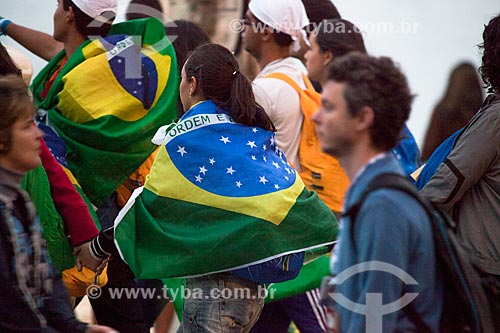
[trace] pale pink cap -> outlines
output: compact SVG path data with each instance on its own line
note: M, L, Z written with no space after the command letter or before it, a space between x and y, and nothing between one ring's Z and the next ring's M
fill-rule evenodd
M105 12L109 11L114 13L116 17L117 12L118 2L117 0L72 0L73 3L83 12L92 18L96 18Z

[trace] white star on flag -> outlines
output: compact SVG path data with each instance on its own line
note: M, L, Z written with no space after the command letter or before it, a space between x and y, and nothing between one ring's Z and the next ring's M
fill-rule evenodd
M231 175L235 172L236 172L232 167L231 165L228 169L227 167L227 173L231 174Z
M232 142L228 139L230 138L228 137L221 136L220 142L221 141L225 143L223 144L227 144L228 142Z
M280 190L280 187L277 183L276 185L275 183L274 188L278 190L279 188Z
M206 166L201 166L203 167L199 167L200 173L201 174L202 172L204 176L208 170L204 167Z
M197 176L195 176L196 182L202 183L201 182L203 178L199 175Z
M257 161L255 160L257 159L255 155L252 155L251 158L253 161Z
M264 184L265 185L268 180L264 177L266 176L262 176L258 177L260 178L259 182Z
M278 163L276 162L271 163L278 169L280 169L280 167Z
M240 188L242 187L240 186L244 185L239 181L237 181L236 184L237 187Z
M266 150L267 148L268 147L264 144L262 148L264 149L262 150Z
M267 161L267 159L264 155L263 159L266 163Z
M284 179L288 181L289 179L289 177L288 176L283 177L286 178Z
M248 141L248 143L246 145L250 146L250 148L254 148L257 147L255 143L255 141Z
M252 129L253 133L257 133L258 132L257 128L254 128Z
M275 145L276 140L275 139L274 137L271 137L270 141L271 143L271 145Z
M184 154L187 154L187 150L186 152L185 147L178 146L178 148L177 152L181 154L182 157Z
M213 165L216 163L215 159L214 158L210 158L209 161L210 164Z

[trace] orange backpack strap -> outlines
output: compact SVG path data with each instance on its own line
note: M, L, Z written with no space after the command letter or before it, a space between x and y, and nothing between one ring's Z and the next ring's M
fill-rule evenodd
M311 91L317 92L316 91L313 86L309 78L304 74L302 74L302 77L304 82L306 86L306 90Z
M315 125L312 121L312 115L317 112L320 106L320 94L315 91L310 81L306 75L302 75L306 89L302 89L297 83L288 76L282 73L271 73L264 78L274 78L284 81L296 90L300 97L301 109L304 117L301 132L299 151L300 169L301 167L300 175L305 184L308 189L316 191L321 199L335 212L341 212L345 192L349 184L349 181L344 171L337 160L321 151L320 143L316 133Z
M300 93L305 89L303 89L293 80L287 75L282 73L275 72L267 75L266 74L265 78L272 78L279 79L283 81L284 81L290 85L299 93ZM308 77L304 74L302 74L302 77L304 82L306 86L306 90L311 91L315 91L313 86L311 82Z
M302 78L306 86L306 89L302 89L296 82L287 75L282 73L275 72L267 75L266 74L265 78L272 78L281 80L285 82L291 86L301 97L302 101L302 94L309 94L310 98L313 98L317 103L319 109L320 93L316 92L311 82L308 77L304 74L302 74ZM318 110L315 110L301 108L304 116L309 117Z
M301 93L303 89L293 80L287 75L282 73L274 72L276 73L272 73L265 76L265 78L273 78L278 79L284 81L290 85L299 93Z

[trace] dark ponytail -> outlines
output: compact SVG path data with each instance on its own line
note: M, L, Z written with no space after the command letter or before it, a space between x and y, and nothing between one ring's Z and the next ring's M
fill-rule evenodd
M269 130L275 130L274 125L260 105L256 103L251 84L247 77L240 72L238 62L231 52L226 48L217 44L206 44L195 49L185 64L186 78L195 77L204 97L211 100L221 109L229 113L235 122L250 126L257 126Z

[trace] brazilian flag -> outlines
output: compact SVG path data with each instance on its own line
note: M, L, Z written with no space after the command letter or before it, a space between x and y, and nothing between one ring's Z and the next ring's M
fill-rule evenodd
M115 221L115 241L121 255L137 278L162 278L194 276L230 270L262 262L288 254L312 249L333 243L336 239L337 225L335 217L327 206L318 198L317 194L306 189L301 179L276 144L275 133L256 127L247 126L235 123L227 113L219 109L210 101L204 101L191 108L178 123L162 129L155 137L162 144L144 187L136 190Z
M65 57L64 50L51 60L35 79L32 86L33 94L39 109L47 111L47 124L54 129L66 145L68 166L93 204L99 206L108 197L149 157L156 147L150 140L161 124L167 123L178 117L176 108L179 78L174 49L166 36L163 24L155 18L125 22L114 25L108 37L87 40L74 52L61 69L61 64ZM45 98L41 97L47 82L54 80Z

